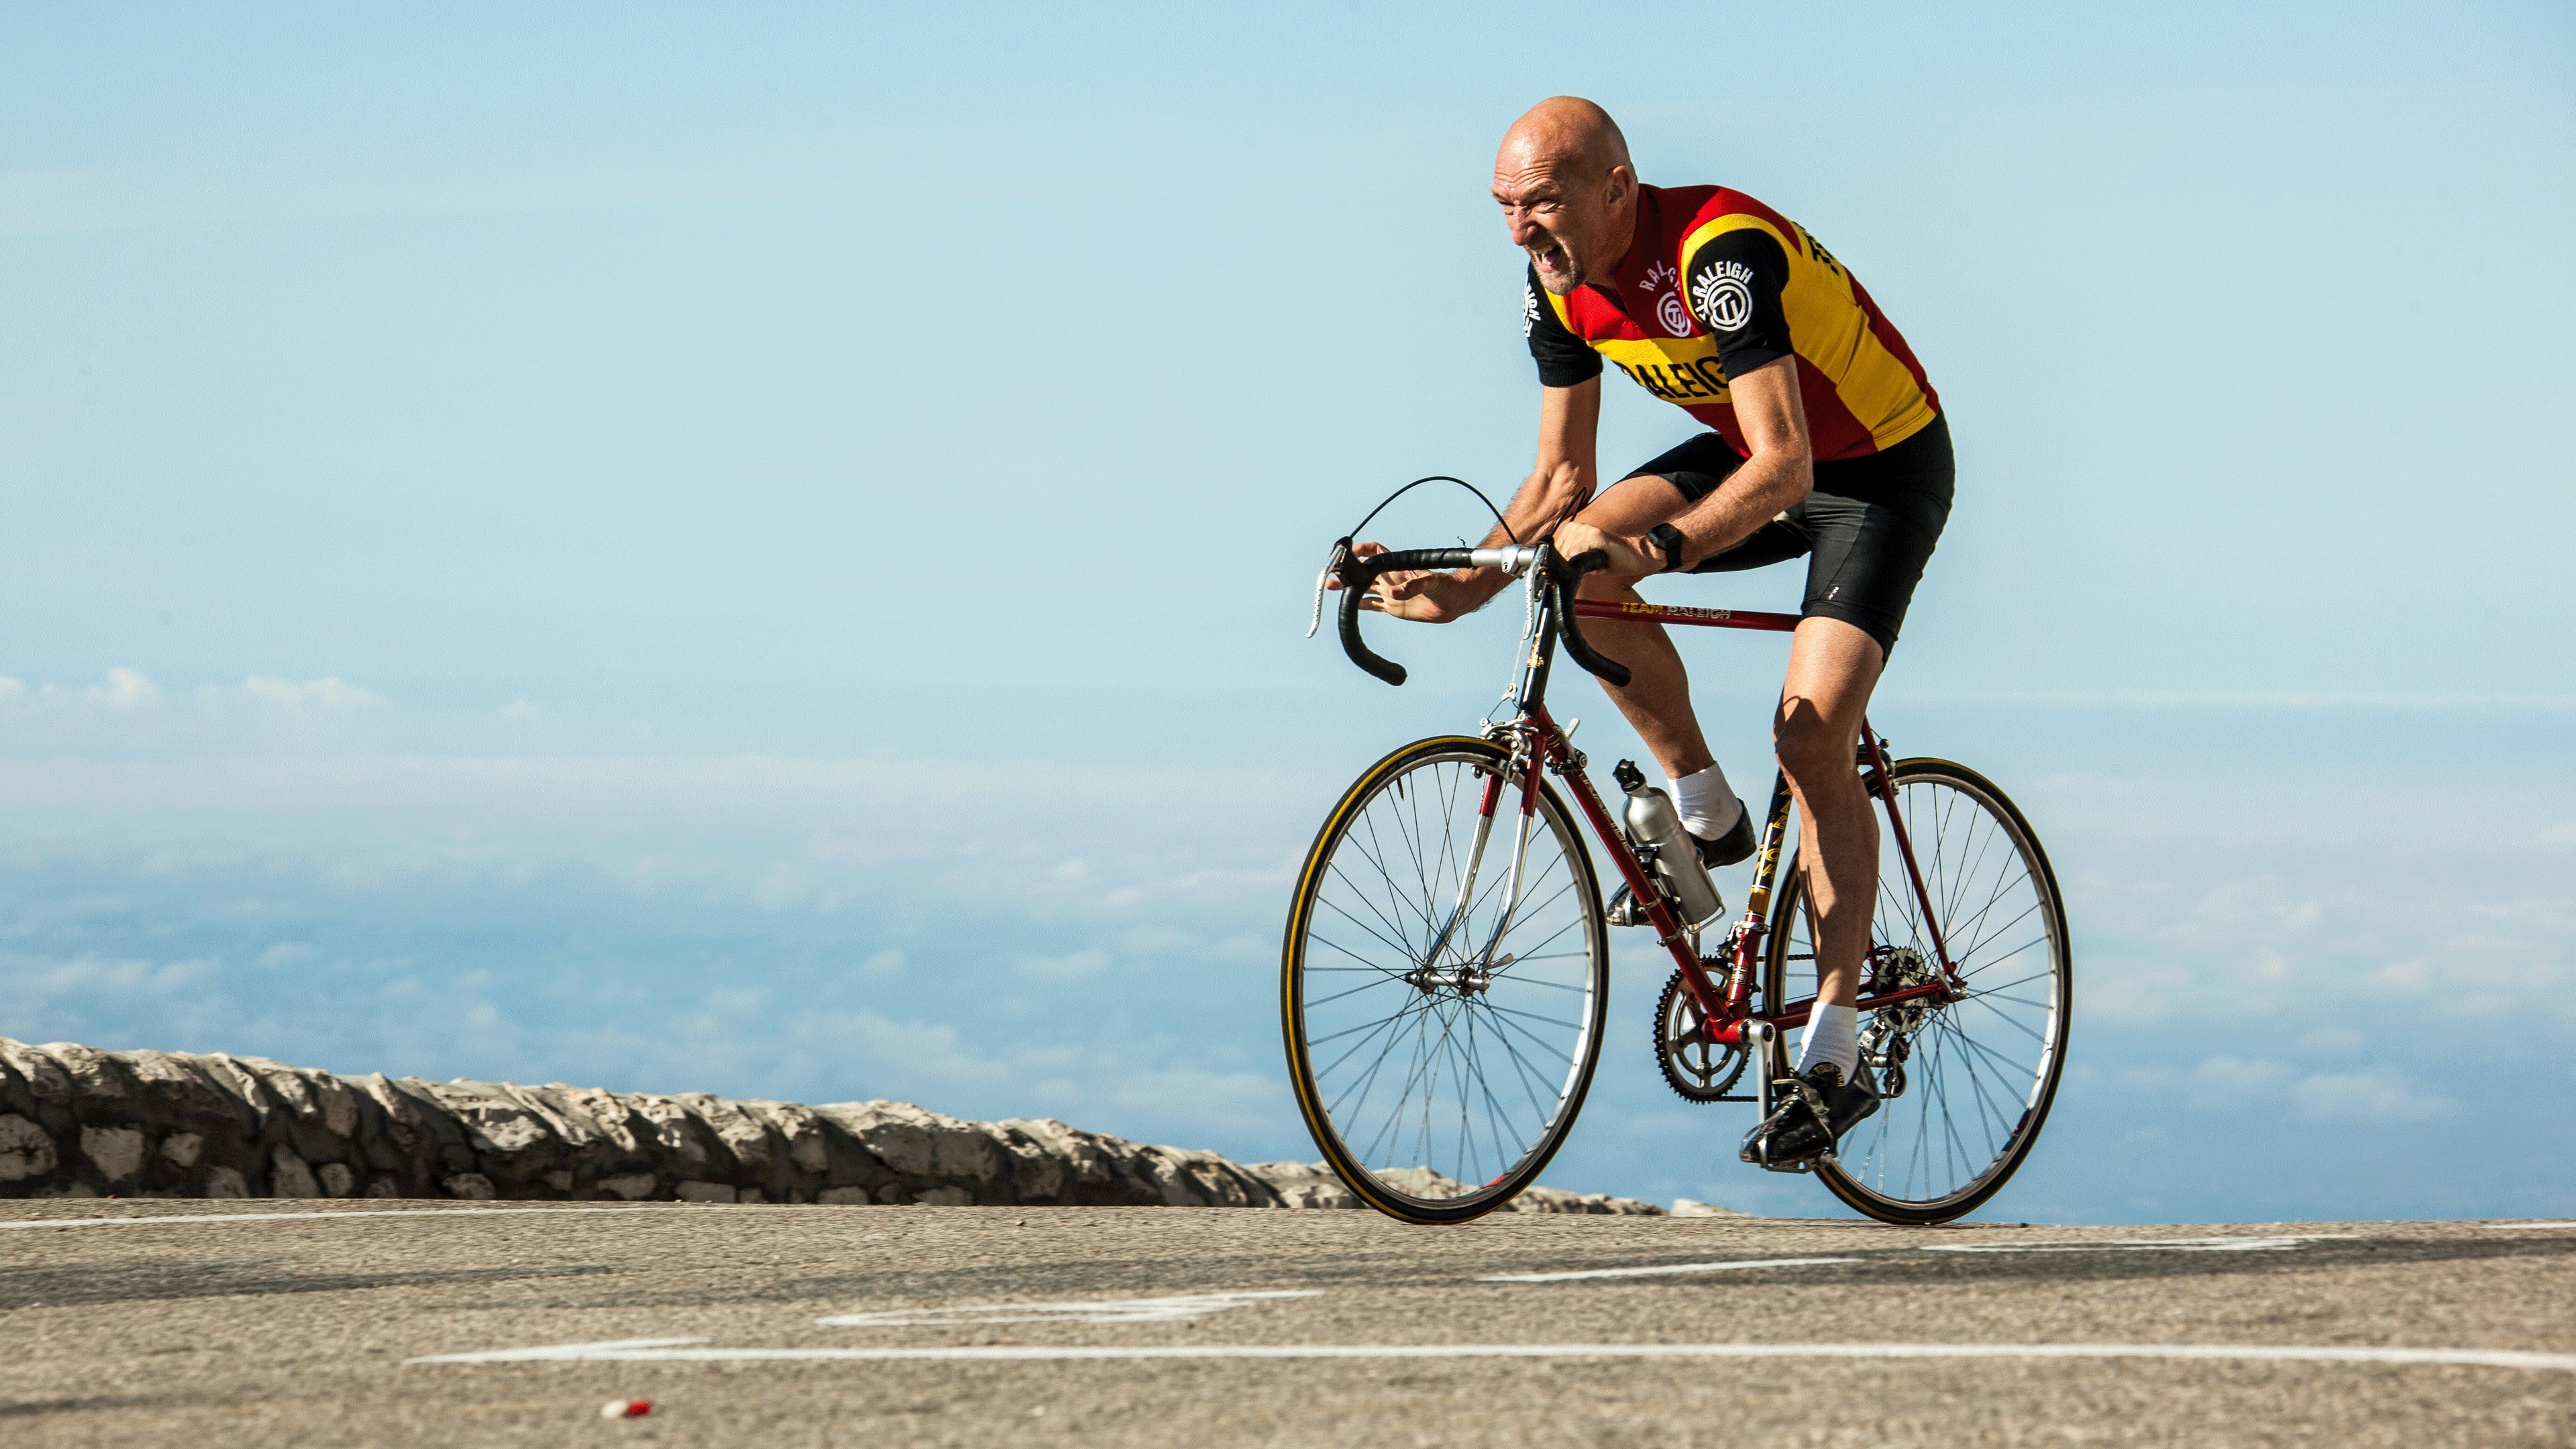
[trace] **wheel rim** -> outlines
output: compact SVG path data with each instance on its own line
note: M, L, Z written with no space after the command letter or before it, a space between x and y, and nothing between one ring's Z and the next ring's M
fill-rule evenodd
M1471 890L1460 891L1474 853L1480 796L1500 756L1462 749L1413 760L1385 774L1339 814L1340 828L1319 844L1299 918L1293 1009L1312 1125L1336 1166L1363 1173L1388 1193L1432 1205L1516 1192L1554 1150L1588 1086L1602 1008L1601 929L1589 863L1560 806L1545 794L1532 818L1516 902L1509 873L1517 789L1504 790Z
M1860 1024L1864 1064L1902 1086L1842 1140L1828 1180L1877 1204L1921 1210L1971 1207L1999 1187L2034 1138L2048 1107L2062 1059L2068 988L2062 918L2050 875L2027 831L2000 797L1948 775L1899 775L1896 800L1944 942L1966 994L1939 1004L1911 1003L1866 1014ZM1884 827L1867 992L1937 978L1938 952L1893 838ZM1813 917L1801 880L1794 894L1779 976L1789 1000L1814 993Z

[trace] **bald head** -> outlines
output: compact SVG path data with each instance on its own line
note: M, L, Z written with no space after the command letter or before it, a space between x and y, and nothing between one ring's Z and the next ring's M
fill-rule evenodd
M1625 137L1609 114L1595 103L1579 97L1561 96L1543 100L1522 115L1506 133L1497 161L1498 178L1506 169L1540 163L1571 176L1605 179L1614 168L1632 168Z
M1543 287L1561 296L1588 282L1606 280L1624 259L1634 231L1637 183L1624 137L1608 113L1592 102L1577 97L1553 97L1531 108L1510 127L1497 154L1493 195L1502 208L1514 242L1525 250Z

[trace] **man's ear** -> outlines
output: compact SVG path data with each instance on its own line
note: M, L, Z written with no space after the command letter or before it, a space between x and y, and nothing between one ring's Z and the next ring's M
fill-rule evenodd
M1606 196L1609 203L1614 206L1633 195L1637 182L1633 173L1627 165L1617 165L1609 172Z

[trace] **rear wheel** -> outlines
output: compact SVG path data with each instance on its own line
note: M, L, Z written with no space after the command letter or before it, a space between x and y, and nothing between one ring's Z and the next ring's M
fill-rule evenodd
M1863 1064L1882 1081L1883 1104L1842 1139L1834 1164L1819 1164L1816 1175L1840 1200L1868 1216L1892 1223L1939 1223L1967 1214L1997 1193L2029 1153L2050 1109L2064 1061L2071 993L2071 961L2063 906L2048 860L2024 817L1990 781L1950 761L1914 758L1892 766L1896 802L1931 904L1930 920L1913 890L1894 837L1882 822L1878 886L1864 996L1939 979L1934 923L1962 980L1963 993L1946 1000L1930 997L1865 1014L1860 1023ZM1814 924L1803 874L1794 860L1786 871L1764 965L1764 1000L1773 1003L1811 998L1816 990ZM1774 1045L1773 1074L1789 1069L1787 1042Z
M1421 1223L1462 1222L1502 1206L1536 1178L1569 1132L1594 1073L1607 1003L1608 947L1596 876L1573 814L1542 780L1531 816L1519 814L1520 778L1504 779L1490 822L1480 809L1488 789L1510 766L1506 750L1481 738L1449 737L1420 741L1382 759L1352 786L1321 828L1299 879L1283 948L1283 1033L1299 1108L1324 1158L1361 1199L1395 1217ZM1528 843L1514 882L1515 840L1525 829Z

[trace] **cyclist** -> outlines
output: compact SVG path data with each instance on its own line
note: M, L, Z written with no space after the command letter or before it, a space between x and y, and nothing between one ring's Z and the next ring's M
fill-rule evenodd
M1736 571L1808 556L1804 603L1774 724L1775 751L1796 799L1817 939L1819 994L1796 1068L1831 1120L1819 1123L1801 1095L1748 1134L1745 1154L1778 1164L1815 1157L1879 1106L1876 1084L1859 1068L1855 1005L1877 883L1878 828L1854 765L1860 720L1951 506L1954 466L1947 426L1922 366L1855 277L1807 231L1753 198L1727 188L1642 186L1612 117L1590 101L1561 96L1539 103L1510 127L1498 154L1493 195L1528 262L1522 325L1543 386L1537 463L1486 545L1550 535L1566 556L1601 549L1611 564L1585 581L1584 597L1636 602L1635 582L1651 573ZM1754 824L1709 751L1690 703L1685 667L1661 625L1595 620L1586 633L1633 673L1630 685L1608 691L1670 777L1676 806L1710 865L1738 862L1754 849ZM1596 440L1604 357L1654 395L1680 406L1709 428L1598 491ZM1399 618L1445 623L1480 607L1509 583L1493 570L1385 575L1372 606Z

